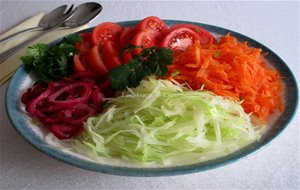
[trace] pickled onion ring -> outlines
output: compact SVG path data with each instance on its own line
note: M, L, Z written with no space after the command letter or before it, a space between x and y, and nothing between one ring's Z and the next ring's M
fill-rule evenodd
M101 112L104 103L105 93L104 92L108 87L107 81L101 84L96 84L99 78L92 73L86 72L79 72L69 77L65 77L59 81L54 81L46 85L40 83L28 89L21 97L21 102L25 104L27 112L38 119L42 123L49 128L49 129L56 137L61 139L68 138L79 134L83 129L83 124L87 119L90 116Z

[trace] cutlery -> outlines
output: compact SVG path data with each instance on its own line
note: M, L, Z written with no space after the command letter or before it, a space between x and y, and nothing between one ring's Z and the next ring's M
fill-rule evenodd
M101 4L93 2L89 2L91 3L84 3L80 5L74 10L74 14L72 16L67 22L63 23L60 27L63 29L72 28L80 26L88 23L98 16L98 15L102 10L103 9Z
M55 26L65 20L65 12L68 13L66 12L70 11L73 6L68 10L67 9L67 5L63 5L61 6L56 8L49 13L43 16L39 23L37 27L34 27L23 30L15 33L4 38L0 40L0 44L5 42L10 39L21 34L31 31L46 30L51 28Z
M56 25L52 27L47 30L42 31L41 33L27 40L8 50L0 54L0 63L16 52L23 48L30 43L35 40L39 38L45 34L58 28L61 27L61 29L70 28L76 27L87 23L94 19L102 10L102 6L100 4L96 3L83 3L74 9L74 11L70 11L70 8L66 13L68 16L63 20Z

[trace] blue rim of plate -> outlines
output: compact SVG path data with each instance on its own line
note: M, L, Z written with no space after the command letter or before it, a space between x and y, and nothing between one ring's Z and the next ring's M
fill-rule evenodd
M176 24L185 23L195 24L200 26L217 35L225 35L229 33L240 41L247 41L250 46L262 49L265 53L267 52L266 58L275 69L278 70L282 77L285 87L285 98L286 99L284 112L276 119L272 126L262 137L259 141L252 143L237 151L226 156L203 162L188 165L163 168L149 168L129 167L106 165L84 160L61 151L55 148L50 146L42 139L31 130L28 131L27 120L20 108L20 93L19 89L23 80L28 74L22 65L19 67L9 84L6 93L6 110L10 120L14 127L25 140L42 152L58 160L77 167L102 173L126 176L169 176L186 174L205 171L229 164L256 152L264 147L277 137L287 126L293 117L296 111L298 102L298 87L294 76L285 62L271 50L262 44L244 35L227 29L211 25L201 23L175 20L163 20L169 26ZM120 24L127 27L136 25L139 20L128 21L118 22ZM90 32L93 28L90 28L75 33ZM49 45L59 42L62 39L57 39Z

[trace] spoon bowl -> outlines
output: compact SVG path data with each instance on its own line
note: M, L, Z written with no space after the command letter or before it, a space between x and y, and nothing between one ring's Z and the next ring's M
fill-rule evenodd
M66 11L67 5L64 5L53 10L52 13L48 15L41 20L40 25L46 28L41 29L44 31L36 36L29 39L23 42L12 48L5 51L0 54L0 62L4 61L4 60L30 43L35 40L39 38L48 32L52 31L58 28L71 28L75 27L80 26L89 22L95 18L102 10L102 7L99 3L84 3L80 5L73 10L73 5ZM0 40L0 43L7 40L12 37L21 33L21 32L18 33L7 37L7 38Z
M37 28L42 29L48 29L56 25L57 23L57 19L61 19L66 11L68 6L67 5L63 5L61 6L56 8L47 14L43 16L39 23ZM73 5L72 6L73 8Z
M90 3L84 3L75 8L74 12L71 18L66 22L61 26L63 27L72 28L86 24L95 19L102 10L103 9L101 5L98 3L92 2L88 2Z
M49 20L49 28L47 29L43 29L43 32L40 33L18 44L10 49L6 50L5 51L0 53L0 63L18 51L25 47L32 42L49 32L54 30L60 26L65 22L72 16L73 12L73 4L69 9L65 11L60 11L64 9L59 9L55 11L55 14L53 14L53 18L51 15L51 23ZM25 30L19 32L2 39L0 43L5 41L17 35L21 34ZM30 29L26 29L25 31L27 31ZM65 9L67 7L66 5Z
M68 20L72 15L73 5L68 9L67 10L68 5L63 5L61 6L56 8L50 12L43 16L38 25L38 26L22 30L5 37L0 40L0 44L5 42L14 37L19 35L30 31L47 30L58 25L61 25L64 20Z
M10 39L23 33L31 31L45 30L49 30L53 28L58 28L58 27L62 29L71 28L77 27L88 23L94 19L101 12L103 8L102 7L99 3L91 2L87 2L89 3L84 3L77 6L73 11L73 5L68 9L67 10L68 5L63 5L59 7L58 7L47 14L43 16L43 17L40 21L37 27L30 28L17 32L2 39L0 39L0 44L5 42Z
M43 17L39 23L38 27L40 27L45 30L49 29L56 26L60 26L63 23L69 20L72 16L75 10L73 10L73 4L68 10L67 7L68 7L66 4L55 9L48 14L47 14Z

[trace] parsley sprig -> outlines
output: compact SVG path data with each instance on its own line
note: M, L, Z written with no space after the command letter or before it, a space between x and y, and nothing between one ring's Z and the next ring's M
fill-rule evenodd
M140 54L135 55L131 61L116 68L109 71L109 80L110 78L112 88L116 90L122 90L128 87L137 87L140 83L143 78L152 74L156 75L160 77L164 76L168 71L167 65L170 65L173 61L172 57L173 51L167 48L159 48L154 46L147 48L143 48ZM127 51L132 51L137 48L141 48L141 46L137 46L129 45L123 49L120 53L122 54Z
M78 51L74 45L75 43L80 41L81 37L78 35L71 35L66 37L60 42L51 46L44 44L39 43L34 45L27 48L27 55L20 58L24 64L26 71L33 71L37 78L37 82L41 82L48 83L54 80L57 80L64 76L66 76L73 72L73 61L72 63L74 53Z

